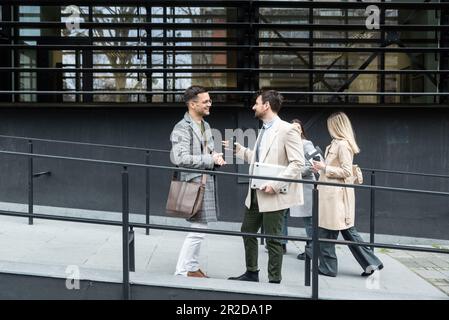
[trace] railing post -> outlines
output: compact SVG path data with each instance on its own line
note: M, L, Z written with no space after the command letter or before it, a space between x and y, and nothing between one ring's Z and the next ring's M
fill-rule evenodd
M266 238L262 237L260 239L260 244L263 245L265 244L265 239ZM262 224L260 231L261 234L264 234L264 229Z
M375 241L375 193L375 189L371 189L370 192L370 243L374 243ZM371 173L371 186L375 186L375 172L374 169ZM374 251L374 246L370 248Z
M33 170L34 172L33 163L33 157L29 155L28 162L28 209L29 219L28 221L29 225L33 225L33 209L34 201L33 197L34 193L33 180ZM33 152L33 141L29 139L28 144L28 152L32 154Z
M306 250L304 254L305 256L305 272L304 285L306 286L310 286L311 282L311 276L310 278L311 272L311 261L310 257L307 253Z
M122 175L122 240L123 262L123 298L126 300L130 299L129 266L129 236L128 232L129 226L129 180L128 171L126 166L124 165Z
M129 252L130 265L129 267L130 271L135 272L135 234L133 228L134 227L130 227L128 234L128 238Z
M312 299L317 300L319 295L319 290L318 285L319 287L318 276L318 256L320 251L318 246L320 245L318 241L319 237L318 231L319 219L318 215L319 213L318 207L319 203L319 192L317 188L317 184L315 182L314 187L312 194L312 225L313 229L312 240Z
M146 188L145 186L146 194L146 224L150 224L150 168L146 166ZM150 163L150 152L148 149L146 152L146 158L145 162L148 166ZM150 230L147 226L146 231L146 235L150 235Z

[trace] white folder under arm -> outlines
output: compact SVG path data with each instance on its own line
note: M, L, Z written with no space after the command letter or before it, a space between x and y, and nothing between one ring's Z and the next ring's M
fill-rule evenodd
M252 175L258 176L277 177L288 167L284 166L271 164L268 164L256 162L253 166L253 171ZM251 189L260 189L264 185L270 182L269 180L261 179L251 179ZM288 184L289 183L285 182L285 186L282 187L280 191L282 193L288 193ZM280 181L275 181L278 182Z

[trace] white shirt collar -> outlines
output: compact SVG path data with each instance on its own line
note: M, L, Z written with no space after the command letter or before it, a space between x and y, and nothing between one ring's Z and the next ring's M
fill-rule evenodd
M271 128L274 123L279 119L279 116L275 115L273 119L270 121L263 124L263 128L266 129L267 129Z

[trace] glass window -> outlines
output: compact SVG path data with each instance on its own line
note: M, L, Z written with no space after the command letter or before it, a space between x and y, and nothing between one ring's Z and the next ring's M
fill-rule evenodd
M37 79L36 72L19 72L19 89L25 91L33 91L37 89ZM19 57L20 64L20 68L36 68L36 52L33 50L20 50ZM33 102L37 101L36 94L20 94L20 101L25 102Z
M19 72L20 87L36 90L65 91L61 101L69 102L162 103L180 102L182 95L175 94L194 84L205 86L215 91L243 91L236 94L215 94L214 102L241 103L249 96L245 92L267 87L286 92L287 103L298 104L306 102L321 105L338 103L367 104L432 104L439 101L429 94L437 92L445 78L432 73L406 72L412 70L435 70L449 68L440 64L443 53L425 52L381 52L378 48L398 49L407 48L434 48L439 46L438 40L441 35L437 30L414 30L405 28L393 29L392 26L423 25L440 25L440 12L435 10L389 9L384 11L381 22L390 28L369 30L364 27L366 18L364 9L326 8L318 1L314 3L315 8L301 8L301 2L296 2L289 8L253 6L250 13L246 7L220 7L158 6L148 11L144 0L140 6L19 6L19 22L62 22L59 26L19 27L15 29L20 44L53 46L35 53L34 49L16 50L15 63L48 69L55 81L39 81L45 73ZM427 94L379 96L383 93L415 92ZM98 93L76 94L72 91L93 91ZM23 95L24 99L31 101L37 97ZM93 22L92 26L78 25L84 22ZM344 29L345 25L356 26Z

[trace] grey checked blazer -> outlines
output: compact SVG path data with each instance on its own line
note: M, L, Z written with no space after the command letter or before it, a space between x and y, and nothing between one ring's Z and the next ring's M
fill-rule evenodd
M204 142L204 138L198 125L193 121L188 112L186 112L183 119L176 124L171 134L170 140L172 144L171 157L172 163L177 166L187 168L206 169L213 170L214 166L214 161L211 154L214 150L214 142L210 126L204 119L205 134L207 145L205 154L203 154L201 146ZM188 221L205 223L208 222L217 221L218 207L215 178L211 175L207 175L207 179L203 205L201 211ZM197 182L201 181L201 173L181 172L180 177L180 181L193 181Z

